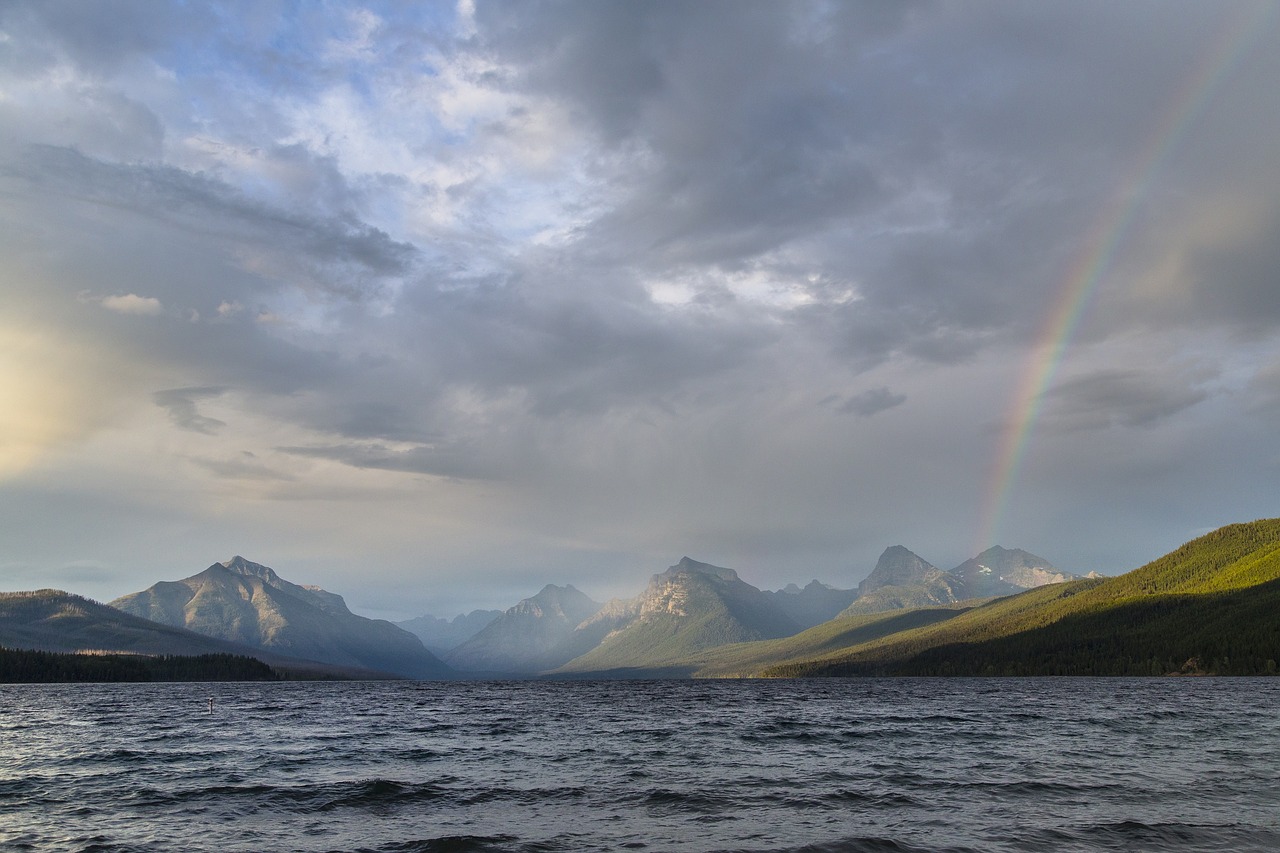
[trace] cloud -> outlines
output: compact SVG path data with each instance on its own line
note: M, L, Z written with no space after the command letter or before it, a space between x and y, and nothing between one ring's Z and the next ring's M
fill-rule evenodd
M308 211L288 209L256 201L233 186L209 176L165 165L109 163L57 146L34 145L25 147L7 174L12 184L30 193L53 194L74 205L88 204L164 223L164 228L185 231L210 243L226 245L243 269L280 287L297 288L356 301L379 297L381 284L409 273L417 251L411 244L391 239L388 234L349 215L315 216ZM234 305L235 299L219 301Z
M0 26L20 36L19 42L25 49L18 55L24 63L30 64L41 59L47 62L68 58L87 70L102 74L116 70L131 57L146 54L162 47L180 28L179 16L174 9L161 4L150 8L121 0L112 0L89 7L61 0L26 2L6 3ZM205 17L197 11L195 19Z
M288 473L275 470L262 463L255 453L243 450L240 454L226 458L210 458L192 457L190 461L221 479L243 481L291 482L297 479Z
M129 292L130 294L105 296L97 299L104 308L118 313L145 316L157 316L163 313L164 309L161 301L153 297L143 297Z
M854 414L860 417L869 417L902 404L907 400L906 395L893 393L887 386L861 392L850 397L838 407L838 411L849 414Z
M1115 426L1150 428L1208 399L1211 393L1201 386L1205 377L1168 376L1132 369L1106 369L1064 381L1049 392L1050 404L1045 416L1046 423L1055 429L1068 431L1104 429Z
M392 471L456 479L486 479L495 475L468 457L462 448L449 446L421 445L404 449L393 449L377 443L348 444L322 446L283 446L275 450L293 455L338 462L356 468Z
M1256 365L1280 363L1277 290L1277 16L1249 3L937 3L373 4L358 12L317 4L70 3L0 3L0 195L0 352L10 460L0 463L11 506L76 517L82 552L127 566L146 531L203 531L169 543L164 570L202 546L231 554L224 537L260 542L340 574L345 558L386 565L390 600L464 577L513 579L524 570L651 573L686 551L725 564L779 561L805 580L854 581L890 540L959 563L975 522L974 485L989 475L992 413L1006 411L1063 290L1090 258L1106 262L1061 354L1058 387L1047 396L1009 505L1010 537L1070 568L1151 529L1104 570L1238 507L1271 484L1213 487L1206 471L1245 472L1268 443L1278 383ZM4 537L53 566L84 558L34 516ZM421 519L437 524L425 559ZM911 399L911 417L877 416Z
M227 426L225 422L202 415L198 412L196 401L200 399L210 399L222 396L228 390L223 387L188 387L155 392L152 397L156 405L167 410L171 422L181 429L208 435L214 435Z

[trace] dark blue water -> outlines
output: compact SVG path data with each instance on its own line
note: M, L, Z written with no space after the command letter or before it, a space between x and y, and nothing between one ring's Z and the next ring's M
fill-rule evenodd
M0 686L0 849L11 850L196 851L1280 851L1280 679L1040 680L895 680L482 683L343 683Z

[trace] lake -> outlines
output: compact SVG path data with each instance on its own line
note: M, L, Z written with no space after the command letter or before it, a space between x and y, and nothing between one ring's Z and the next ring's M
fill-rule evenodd
M147 851L862 851L1272 851L1280 849L1280 679L854 679L830 680L545 682L378 682L66 685L0 685L0 850Z

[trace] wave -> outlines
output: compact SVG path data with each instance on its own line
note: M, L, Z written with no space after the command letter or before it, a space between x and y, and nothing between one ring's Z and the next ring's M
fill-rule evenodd
M1280 848L1280 829L1253 826L1171 823L1148 823L1132 820L1064 828L1048 828L1032 831L1011 840L1017 850L1032 853L1080 849L1097 850L1138 850L1150 853L1173 851L1180 853L1217 853L1226 849L1236 853L1272 853Z
M767 853L983 853L979 848L951 846L919 846L909 843L887 838L870 836L866 837L853 836L832 841L795 847L777 848L768 848ZM763 849L743 848L731 851L720 851L720 853L766 853Z
M357 781L294 786L283 786L263 784L223 784L167 791L154 788L139 788L126 801L135 808L188 807L211 803L243 813L258 811L278 811L308 814L344 809L383 808L409 803L426 802L450 798L454 796L448 789L429 783L406 783L384 779L370 779Z
M514 845L518 841L517 837L508 835L486 836L459 835L420 840L401 841L375 847L360 847L357 853L506 853L515 849Z
M1279 682L1227 684L1215 692L1163 683L1136 695L1116 692L1114 682L1037 682L1035 710L1051 710L1043 724L1027 721L1025 704L1009 700L1008 682L884 683L796 681L694 689L672 684L371 684L255 687L259 713L208 715L200 703L208 687L167 686L146 702L122 702L113 724L70 728L77 706L58 717L44 693L9 692L9 718L45 720L36 734L4 740L15 771L0 782L0 850L91 849L114 853L201 853L225 850L526 853L926 853L1078 853L1088 851L1272 853L1280 848L1280 725L1271 714ZM112 686L97 693L131 697L136 687ZM1243 725L1239 707L1265 709ZM1116 724L1133 728L1135 737L1114 737ZM295 708L297 713L260 713L271 706ZM173 723L161 734L157 717Z
M648 807L679 812L689 812L704 815L713 814L737 807L742 803L737 798L697 791L683 791L668 789L652 789L633 798Z

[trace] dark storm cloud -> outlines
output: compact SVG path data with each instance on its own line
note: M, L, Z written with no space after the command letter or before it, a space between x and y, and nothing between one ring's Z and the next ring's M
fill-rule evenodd
M1190 377L1177 374L1169 375L1137 370L1112 369L1100 371L1064 382L1050 392L1050 404L1045 416L1046 426L1058 430L1094 430L1117 426L1150 428L1207 399L1210 393L1200 386L1207 377Z
M439 514L438 547L462 565L513 578L536 551L542 566L638 563L626 551L724 553L805 565L797 580L834 575L805 561L865 570L890 541L945 555L971 537L974 488L991 462L989 423L1008 403L1027 352L1084 261L1107 261L1061 364L1064 378L1032 430L1057 432L1032 448L1009 513L1050 540L1008 542L1056 557L1088 540L1097 554L1123 536L1079 536L1081 530L1157 527L1167 539L1210 500L1153 523L1142 498L1203 477L1183 474L1198 438L1244 422L1266 434L1279 385L1256 366L1275 361L1277 137L1275 18L1260 23L1258 46L1227 68L1219 37L1252 20L1248 4L1188 2L773 3L480 3L473 26L465 4L79 3L16 1L0 5L0 280L5 296L0 338L22 365L51 365L28 384L45 420L32 418L32 446L50 441L38 427L82 414L51 390L92 383L121 423L158 405L170 413L167 456L150 475L189 488L189 507L147 508L168 530L201 527L205 490L294 499L278 519L228 497L226 524L306 551L365 551L403 567L402 582L423 574L421 518ZM1124 475L1125 508L1083 499ZM36 345L49 339L90 355L61 366ZM126 519L85 499L75 518ZM134 466L134 447L85 469ZM112 429L82 452L100 452L130 432ZM362 517L369 494L383 497L377 518ZM1184 367L1212 362L1220 376ZM1181 112L1188 91L1205 99Z
M69 0L12 0L0 6L0 29L18 34L8 66L29 71L51 64L62 56L72 57L81 66L94 72L107 72L116 68L129 57L141 55L164 48L178 21L185 15L210 20L205 14L158 3L141 4L130 0L105 0L88 4Z
M495 394L520 388L528 394L529 409L541 415L605 410L621 402L659 399L695 380L720 375L744 364L774 339L763 318L728 324L697 316L672 315L646 302L625 283L609 282L610 274L602 272L596 282L583 283L606 293L559 294L540 281L520 279L501 289L420 291L413 297L419 350L425 362L452 379Z
M280 258L282 265L305 275L304 281L357 300L368 294L375 280L405 274L416 252L412 245L392 240L387 234L349 216L318 218L299 210L289 210L255 202L236 189L209 176L166 166L139 164L113 164L90 158L70 149L41 145L28 146L17 161L0 172L38 192L58 194L68 199L111 208L120 208L202 235L256 245Z
M861 46L895 25L881 20L906 14L874 12L878 26L859 29L832 24L830 39L808 33L803 11L784 4L701 4L683 7L588 3L529 7L482 7L482 20L493 22L487 34L506 56L529 62L519 85L570 100L578 112L627 163L621 179L628 192L621 205L590 228L596 249L635 264L720 262L734 266L805 232L813 223L849 215L884 197L873 152L864 146L877 121L874 110L840 79L837 69L857 64Z
M1116 181L1169 98L1185 64L1171 44L1191 49L1214 15L1184 6L1185 17L1091 3L1087 17L1075 9L992 3L963 8L918 4L756 4L583 4L480 6L482 33L500 54L523 64L513 86L568 100L611 153L598 167L622 188L615 206L582 231L577 254L659 275L698 265L732 271L756 261L764 272L803 283L808 273L855 282L859 301L833 308L819 286L811 289L831 344L865 368L900 353L943 363L969 358L992 333L1028 337L1038 325L1045 300L1066 270L1072 247L1062 235L1086 231L1111 181ZM789 268L787 255L805 257L807 270ZM1155 27L1159 37L1134 39L1134 32Z
M439 436L424 432L422 413L408 405L384 400L362 403L354 402L332 412L333 419L312 423L348 438L365 440L375 439L410 442L420 442L438 440Z
M1263 212L1255 212L1247 229L1213 245L1191 249L1186 272L1190 298L1177 305L1183 318L1193 323L1209 320L1228 323L1254 333L1270 331L1280 322L1280 205Z
M214 434L227 425L223 421L199 414L196 400L220 397L227 390L222 387L191 387L160 391L153 394L155 404L167 410L171 422L181 429L209 435Z
M893 393L888 387L880 387L855 394L840 404L837 410L843 413L856 415L860 417L869 417L902 404L907 400L906 395Z

